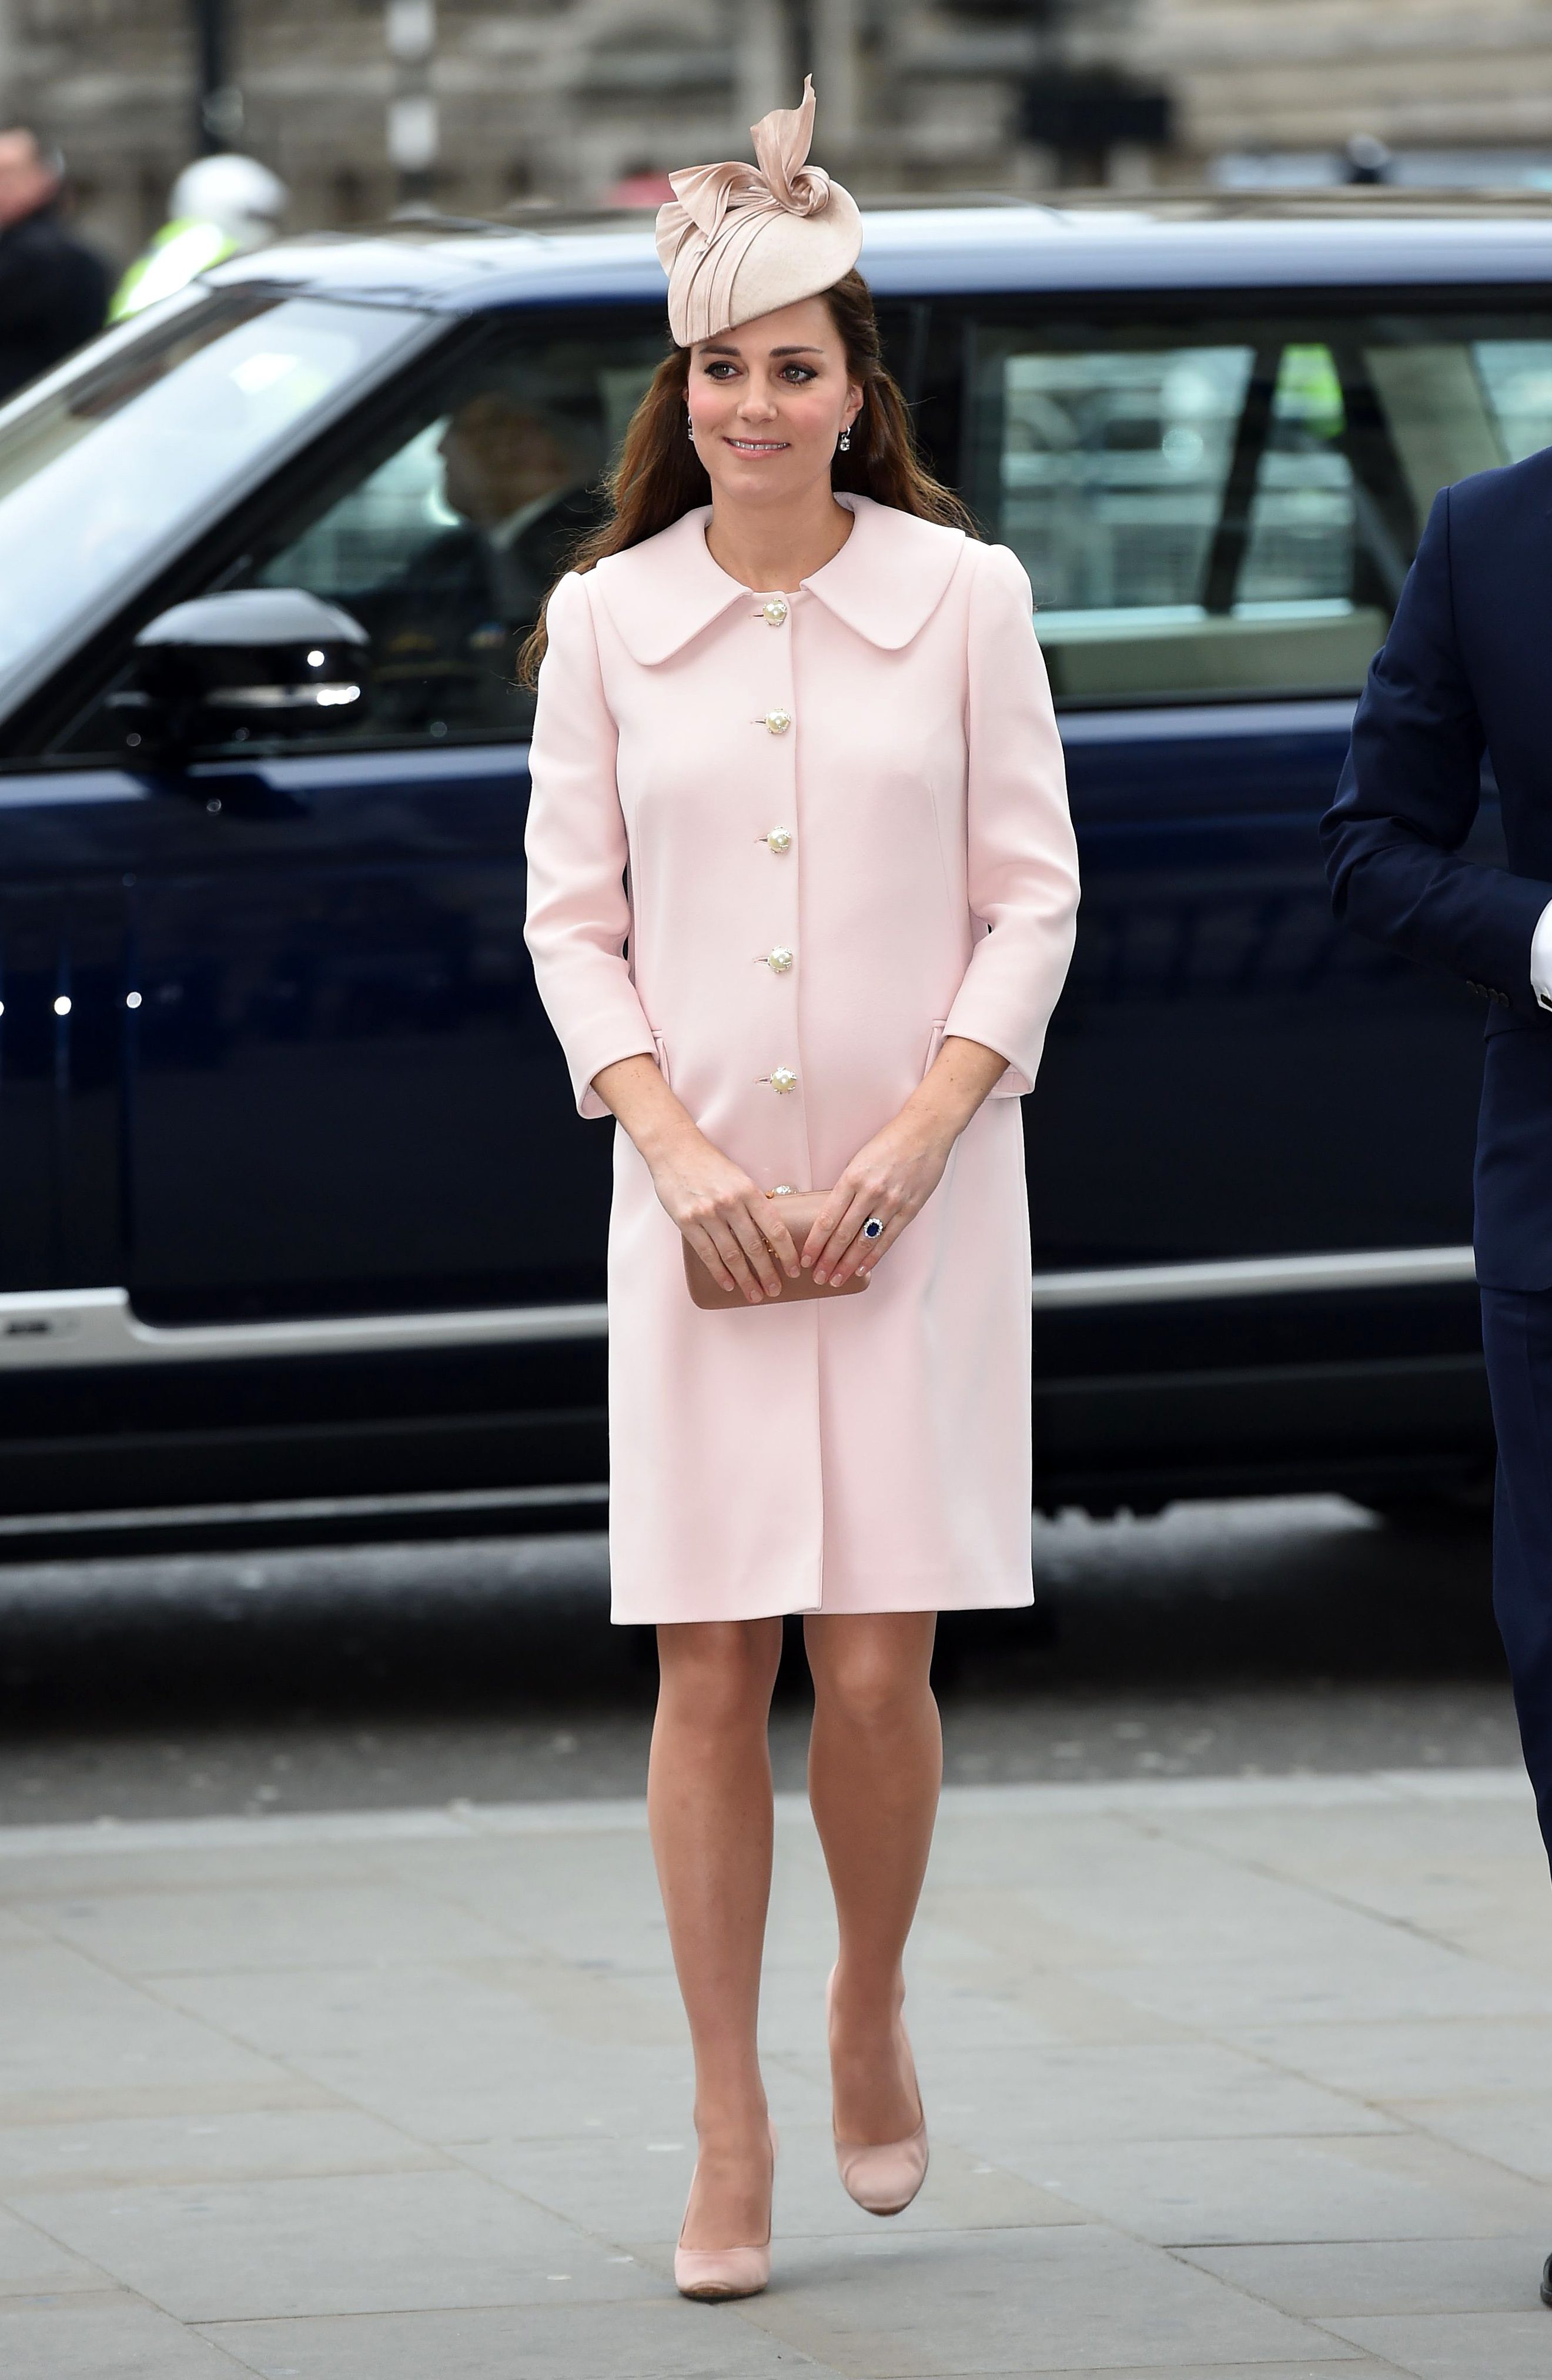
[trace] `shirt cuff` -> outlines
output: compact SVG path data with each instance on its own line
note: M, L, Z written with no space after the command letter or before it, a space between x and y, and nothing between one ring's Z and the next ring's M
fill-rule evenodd
M1541 913L1533 934L1530 957L1530 972L1532 987L1539 1005L1552 1011L1552 902Z

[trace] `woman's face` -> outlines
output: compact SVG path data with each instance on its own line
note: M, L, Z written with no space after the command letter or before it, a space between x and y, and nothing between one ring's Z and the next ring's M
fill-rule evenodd
M837 442L862 407L862 389L849 378L845 352L827 304L814 297L766 314L692 348L686 395L697 450L711 481L714 497L735 502L780 504L828 480Z

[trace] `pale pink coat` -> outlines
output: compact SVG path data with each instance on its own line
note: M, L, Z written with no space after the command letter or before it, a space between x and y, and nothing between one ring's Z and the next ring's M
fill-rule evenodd
M839 555L770 607L711 560L704 510L556 588L532 748L527 946L585 1116L607 1113L590 1082L612 1061L649 1053L704 1131L763 1187L826 1188L923 1078L945 1034L966 1035L1005 1056L1008 1070L958 1141L940 1186L859 1297L706 1313L689 1299L679 1236L629 1136L617 1130L609 1264L612 1614L617 1622L721 1621L797 1611L872 1611L1018 1605L1031 1600L1030 1249L1019 1096L1031 1088L1073 946L1078 878L1061 751L1025 573L1013 554L856 496L854 528ZM765 1079L784 1066L798 1078L784 1093Z

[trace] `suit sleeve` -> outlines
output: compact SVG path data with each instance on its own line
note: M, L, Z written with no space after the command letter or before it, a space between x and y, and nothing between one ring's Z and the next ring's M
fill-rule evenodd
M978 549L969 611L966 706L968 753L968 897L979 931L944 1031L980 1041L1009 1061L992 1096L1021 1096L1033 1088L1050 1016L1065 979L1073 949L1078 892L1077 851L1067 803L1064 764L1044 661L1034 630L1030 582L1015 556L1004 547Z
M532 786L527 829L527 892L526 938L541 999L564 1052L580 1115L598 1118L610 1112L590 1084L601 1068L631 1054L654 1054L654 1040L624 956L631 920L626 885L627 843L616 783L617 733L605 698L588 592L581 577L572 573L560 581L550 601L548 649L540 670L530 761Z
M1363 934L1413 959L1452 972L1503 996L1517 1009L1537 1014L1530 975L1532 940L1552 885L1465 860L1460 852L1478 812L1484 735L1457 637L1452 587L1450 493L1447 488L1437 499L1384 647L1376 659L1355 716L1351 749L1335 799L1321 829L1335 913Z

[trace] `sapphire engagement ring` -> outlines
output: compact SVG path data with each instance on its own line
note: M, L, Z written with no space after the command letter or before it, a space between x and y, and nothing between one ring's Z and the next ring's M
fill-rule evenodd
M876 1216L867 1219L862 1228L862 1236L871 1241L876 1240L881 1235L884 1228L883 1221Z

